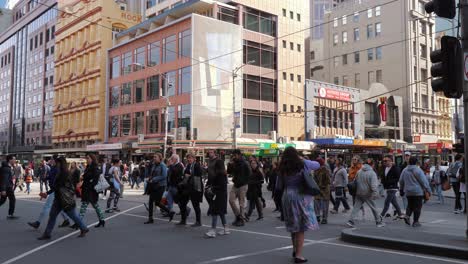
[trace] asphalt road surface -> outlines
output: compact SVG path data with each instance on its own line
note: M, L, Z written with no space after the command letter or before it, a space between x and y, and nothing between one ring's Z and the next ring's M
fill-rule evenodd
M282 222L277 219L278 214L273 212L273 202L268 198L265 213L265 219L261 221L251 221L243 227L231 229L232 234L212 239L204 239L204 233L208 231L211 223L211 217L206 216L207 205L203 203L203 227L195 228L174 226L180 216L175 217L174 222L170 223L157 212L154 225L143 225L148 215L142 203L147 201L147 196L141 196L142 190L125 190L124 197L119 203L121 212L108 214L105 228L90 227L90 231L85 238L77 238L79 232L66 228L56 228L53 232L51 241L37 241L47 223L43 223L38 231L27 226L27 221L35 221L41 210L44 201L39 201L37 193L37 185L34 185L34 191L30 196L18 192L16 214L21 218L14 220L6 220L8 202L0 208L0 263L22 263L29 264L46 263L50 264L59 263L75 264L92 263L169 263L173 264L186 263L273 263L291 263L291 242ZM321 226L321 230L307 233L304 256L309 259L309 263L374 263L385 264L422 263L426 264L439 263L467 263L465 261L361 246L342 242L339 237L349 214L329 215L329 224ZM437 229L444 233L459 234L465 231L466 215L454 215L451 211L453 207L453 199L447 199L447 205L440 205L432 202L424 207L421 222L425 227ZM92 227L98 219L92 207L85 216L85 222ZM375 225L368 210L365 219L359 221L359 225ZM403 222L386 218L385 222L390 225L400 225L405 228ZM229 208L228 222L233 222L232 212ZM384 199L380 199L378 203L381 209ZM103 209L106 201L100 200L100 204ZM270 193L265 192L264 197L271 197ZM57 225L63 220L59 216ZM194 213L188 219L193 221ZM253 219L257 219L254 212Z

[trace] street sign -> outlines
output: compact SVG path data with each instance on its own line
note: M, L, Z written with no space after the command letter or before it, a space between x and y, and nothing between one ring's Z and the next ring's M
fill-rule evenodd
M468 52L465 52L464 55L464 77L465 81L468 81Z

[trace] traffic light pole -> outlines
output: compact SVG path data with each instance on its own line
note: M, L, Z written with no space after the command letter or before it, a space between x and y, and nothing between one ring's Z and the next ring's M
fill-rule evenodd
M468 55L468 25L465 23L468 23L468 0L460 0L460 9L459 11L461 15L461 21L460 21L462 36L462 45L464 53ZM468 141L465 137L467 133L468 129L468 82L464 75L463 92L464 114L464 150L465 156L468 152ZM464 171L465 183L468 183L468 169L465 167ZM468 239L468 214L467 216L466 235ZM465 208L466 210L467 201L468 199L465 199ZM463 73L459 73L466 75L465 73L468 69L465 69ZM466 68L466 63L464 63L464 64ZM467 55L463 55L464 57Z

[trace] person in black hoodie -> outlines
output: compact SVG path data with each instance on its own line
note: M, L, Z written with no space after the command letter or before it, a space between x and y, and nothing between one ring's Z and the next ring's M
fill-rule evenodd
M168 194L167 195L168 209L172 211L174 203L179 203L178 194L178 186L182 181L184 177L184 167L182 163L180 162L180 158L178 154L173 154L170 158L171 165L169 166L168 171L168 181L167 190Z
M404 215L402 213L395 194L399 191L398 184L401 172L398 167L392 162L393 158L391 155L386 155L383 160L385 168L381 181L385 190L386 190L387 194L383 210L381 213L381 217L387 216L387 212L389 208L390 202L395 209L397 213L399 218L404 218Z
M37 239L40 240L47 240L51 238L51 233L55 225L58 214L63 210L75 223L81 230L79 237L83 237L90 231L78 216L75 210L76 206L74 197L75 189L72 178L68 169L66 159L60 156L56 161L58 172L53 183L50 184L50 193L55 193L55 196L52 207L50 211L48 223L46 228L42 236ZM46 198L48 194L44 193L41 197Z
M5 203L8 197L9 203L9 207L7 219L18 219L14 214L16 202L14 191L14 185L13 181L14 175L14 167L16 163L16 158L12 155L8 155L6 158L6 162L2 162L2 166L0 169L0 207Z
M186 184L185 189L186 189L180 197L180 201L179 205L181 212L181 222L176 225L185 225L187 216L187 207L188 201L191 201L193 207L196 214L196 222L191 227L197 227L201 226L201 213L200 204L203 200L203 192L202 169L200 163L195 160L195 156L189 153L186 157L188 161L187 165L184 171Z
M262 187L263 182L264 184L264 177L263 173L260 168L257 160L253 160L250 162L252 173L249 179L248 184L247 198L249 201L249 209L245 217L249 221L250 217L252 214L254 209L257 209L258 216L257 220L263 220L263 207L261 199Z
M240 150L238 148L232 152L232 160L230 166L228 166L228 174L232 175L232 180L234 184L230 192L229 197L229 203L236 218L232 225L235 226L242 226L246 223L245 214L245 204L246 196L248 188L248 183L251 173L252 173L249 165L244 159ZM235 200L239 200L239 207L238 207Z
M99 219L99 223L94 227L104 227L105 225L104 215L101 210L98 203L99 196L95 188L99 180L100 174L98 167L96 156L93 154L89 154L86 156L87 160L87 166L83 175L82 194L82 198L80 212L80 219L83 219L87 209L88 205L91 204L95 210ZM77 228L76 224L71 227Z

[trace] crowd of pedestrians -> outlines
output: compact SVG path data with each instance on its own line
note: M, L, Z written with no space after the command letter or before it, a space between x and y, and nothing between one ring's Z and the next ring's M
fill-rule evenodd
M49 240L59 214L63 220L59 227L69 227L80 230L80 237L84 237L89 230L83 220L89 205L93 207L99 219L96 228L105 227L105 213L119 212L119 200L123 195L123 190L126 182L131 189L144 187L144 194L148 195L148 202L144 204L148 212L148 217L144 224L154 224L154 207L158 208L171 222L177 214L181 217L176 226L186 226L193 208L194 218L193 228L202 226L201 204L205 200L209 206L208 213L211 218L211 229L204 235L208 238L230 234L229 225L241 227L254 220L262 221L266 204L262 191L265 184L271 195L279 219L285 223L286 229L291 235L294 263L302 263L307 261L302 254L305 231L318 229L320 225L328 225L328 214L343 214L352 210L346 223L350 227L356 226L359 212L364 216L365 206L369 207L377 227L385 226L383 219L391 216L392 211L395 220L401 219L408 225L419 228L423 205L433 192L437 195L439 203L444 203L443 191L453 188L455 195L455 214L466 213L460 198L466 193L463 156L458 155L445 172L437 163L431 176L430 161L421 162L407 151L404 156L404 162L400 167L396 164L392 155L384 156L381 161L370 159L363 160L357 155L352 158L348 166L342 157L319 157L315 160L300 156L296 149L290 147L284 151L279 161L263 160L253 157L246 158L240 150L234 150L227 164L215 150L208 150L208 163L204 164L189 152L182 160L176 153L165 160L161 153L155 153L149 161L143 161L136 165L132 163L124 164L118 158L110 162L103 158L99 163L95 155L87 154L85 168L74 162L68 164L66 158L55 156L39 165L36 177L32 164L23 166L11 155L7 156L0 169L0 206L9 200L8 219L15 219L15 189L22 191L26 182L25 192L30 194L30 185L35 179L39 182L41 199L46 199L39 217L28 224L36 230L47 220L47 226L40 240ZM378 212L375 201L382 196L386 196L382 212ZM227 218L229 204L234 215L234 220L230 225ZM105 212L99 205L99 196L107 200ZM308 188L308 177L315 183L315 189L309 192ZM228 176L234 184L228 189ZM75 195L81 199L80 206L75 201ZM217 229L219 218L223 227ZM352 209L347 200L352 197ZM256 218L251 217L256 210ZM100 187L105 182L106 188Z

